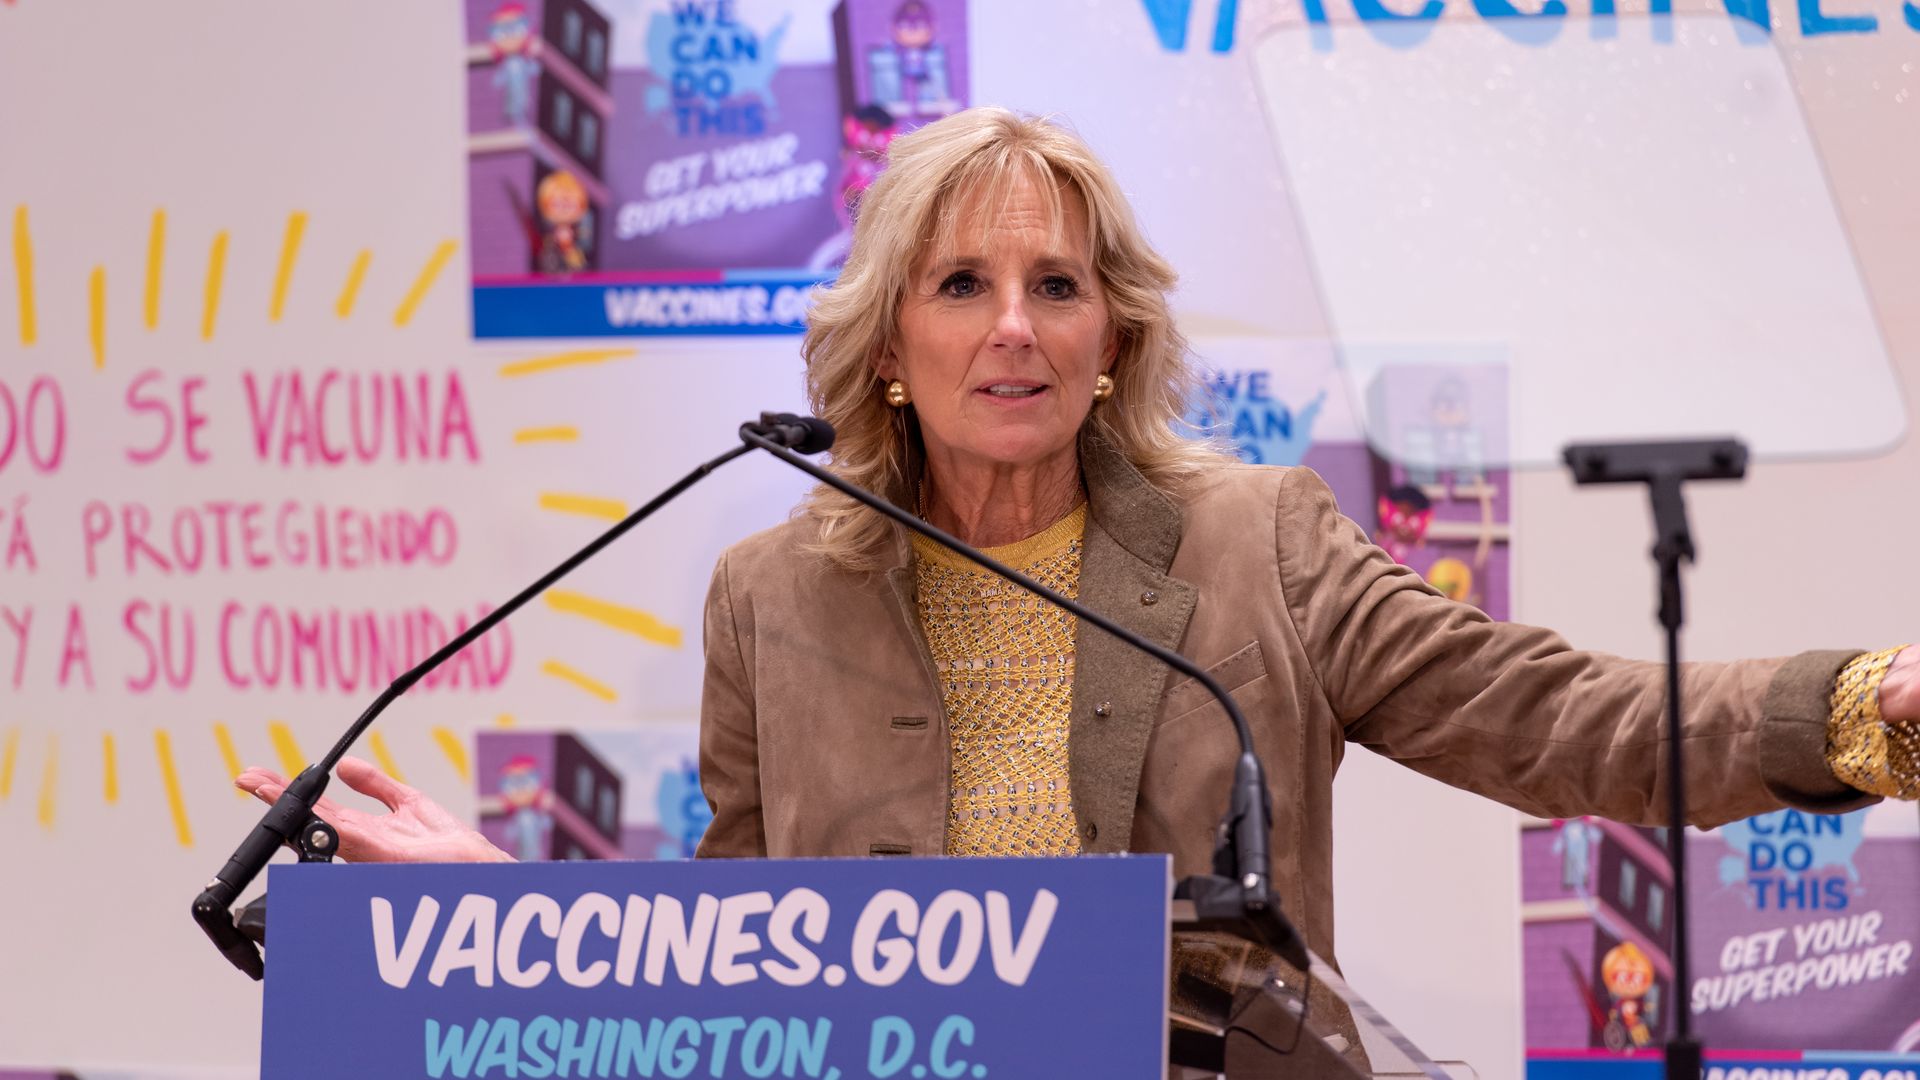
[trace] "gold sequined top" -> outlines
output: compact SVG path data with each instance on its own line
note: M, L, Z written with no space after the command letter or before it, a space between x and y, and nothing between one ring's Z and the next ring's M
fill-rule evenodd
M1920 799L1920 724L1888 721L1880 712L1878 688L1901 647L1857 656L1840 671L1832 697L1832 712L1828 727L1827 762L1836 777L1862 791L1891 798Z
M917 601L920 621L939 677L950 738L950 808L945 845L947 855L1072 855L1080 850L1069 780L1068 755L1076 618L916 534L914 540ZM1086 509L1084 503L1064 519L1026 541L985 550L990 556L1067 596L1077 597Z

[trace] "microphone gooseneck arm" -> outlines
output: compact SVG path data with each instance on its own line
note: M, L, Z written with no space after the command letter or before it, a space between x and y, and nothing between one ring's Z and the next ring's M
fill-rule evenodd
M1216 848L1214 871L1231 883L1233 896L1222 898L1216 886L1213 899L1228 899L1269 923L1268 945L1303 972L1310 964L1304 944L1279 915L1271 890L1270 832L1272 813L1265 773L1254 746L1251 728L1235 702L1212 676L1181 654L1152 641L994 559L939 528L812 463L753 425L743 425L739 435L745 443L762 449L907 528L925 536L1198 681L1223 705L1241 743L1228 810Z
M751 451L752 445L735 446L698 467L481 619L387 686L319 762L310 765L293 780L192 904L193 917L219 950L238 968L258 981L265 974L260 948L236 925L232 908L240 893L259 875L281 845L292 847L303 861L330 861L339 844L336 832L313 812L325 791L332 769L380 714L415 684L604 548L722 465ZM745 426L814 453L821 430L790 414L763 414L760 423ZM830 445L831 428L824 435Z

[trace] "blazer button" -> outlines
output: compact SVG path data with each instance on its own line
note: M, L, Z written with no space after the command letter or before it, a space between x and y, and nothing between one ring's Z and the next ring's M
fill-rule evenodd
M1084 842L1091 843L1097 839L1098 833L1097 825L1090 821L1085 824L1083 830Z
M1110 701L1102 701L1094 707L1093 712L1096 717L1105 718L1110 717L1114 711Z
M1152 590L1144 591L1140 598L1140 602L1145 606L1151 606L1157 603L1159 598L1157 592Z

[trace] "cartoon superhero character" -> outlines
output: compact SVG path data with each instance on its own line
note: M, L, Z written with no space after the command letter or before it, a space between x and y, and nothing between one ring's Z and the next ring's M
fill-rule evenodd
M842 169L835 208L840 229L820 244L808 259L808 268L821 271L832 270L842 265L851 246L853 223L860 197L885 168L887 149L900 130L892 114L878 104L867 104L842 119Z
M536 259L538 271L548 274L565 274L578 271L586 267L586 256L579 243L579 230L590 209L587 193L577 178L567 171L554 171L543 178L537 187L535 200L542 236Z
M519 754L508 760L499 772L499 792L507 814L506 834L507 848L520 861L536 861L546 857L546 840L552 825L551 807L552 793L545 785L536 761L531 755Z
M843 120L843 169L839 188L840 198L837 208L843 226L850 228L859 198L885 168L888 147L899 131L892 115L884 107L869 104L860 108Z
M489 45L495 68L493 85L502 90L502 114L507 124L518 127L527 125L532 79L538 68L539 41L532 35L527 9L521 2L507 2L496 9L491 18Z
M1377 508L1380 520L1380 528L1374 539L1396 561L1404 564L1412 551L1423 546L1434 515L1431 501L1419 488L1409 485L1399 485L1380 496Z
M1454 483L1470 484L1482 481L1482 454L1479 433L1474 427L1467 388L1460 380L1450 378L1441 382L1435 389L1430 402L1435 462L1443 472L1449 474Z
M1601 961L1601 979L1613 1002L1603 1033L1603 1040L1608 1049L1617 1051L1647 1046L1653 1041L1650 1024L1653 1020L1643 1000L1653 986L1654 970L1651 961L1639 947L1631 942L1622 942L1608 951Z
M1584 819L1577 818L1558 822L1550 851L1561 856L1561 875L1562 887L1571 891L1583 899L1589 896L1594 854L1601 836L1599 828Z
M915 113L922 112L921 105L933 99L929 89L937 74L934 70L936 58L929 53L934 41L935 31L932 14L924 0L905 0L894 13L892 32L903 99Z

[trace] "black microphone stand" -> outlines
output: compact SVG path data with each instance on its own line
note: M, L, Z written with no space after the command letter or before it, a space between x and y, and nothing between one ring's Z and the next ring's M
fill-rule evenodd
M1668 778L1669 798L1668 852L1673 880L1673 1028L1664 1048L1666 1080L1700 1080L1704 1062L1703 1043L1692 1033L1690 997L1690 938L1685 845L1686 803L1683 755L1679 634L1684 621L1681 565L1696 558L1681 485L1687 480L1732 480L1744 477L1749 455L1746 446L1733 438L1679 442L1594 444L1577 444L1566 446L1562 454L1577 484L1646 483L1649 487L1655 536L1652 552L1659 574L1658 618L1666 638Z
M264 939L264 895L246 906L236 920L231 908L240 893L253 881L282 844L293 849L302 862L331 862L339 843L337 832L313 811L327 786L332 769L382 712L423 677L461 651L535 597L723 464L751 451L752 445L736 446L701 465L480 620L416 666L399 676L379 695L321 760L301 771L192 904L193 917L228 960L256 981L264 977L264 964L259 945ZM808 452L819 452L820 430L788 414L763 414L760 425L745 425L792 442Z
M1295 928L1286 920L1271 886L1270 836L1272 813L1265 772L1255 750L1251 728L1234 701L1212 676L1177 652L1146 639L1106 617L1004 565L944 531L812 463L750 425L743 425L739 437L885 516L1056 605L1202 684L1222 705L1235 728L1241 746L1227 813L1216 835L1213 874L1185 878L1176 886L1175 899L1191 901L1195 915L1180 928L1223 932L1257 942L1305 973L1310 972L1310 954Z

